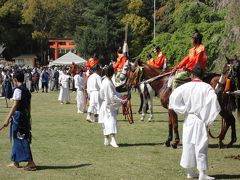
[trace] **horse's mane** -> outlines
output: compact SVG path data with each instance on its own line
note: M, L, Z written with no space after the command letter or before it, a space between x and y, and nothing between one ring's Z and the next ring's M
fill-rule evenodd
M210 82L214 77L221 76L220 74L216 73L205 73L202 78L203 81L209 84L210 84Z

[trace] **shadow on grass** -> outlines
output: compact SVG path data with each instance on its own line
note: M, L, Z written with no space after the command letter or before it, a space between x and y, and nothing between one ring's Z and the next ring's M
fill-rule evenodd
M234 175L222 174L218 174L216 175L212 175L217 179L239 179L240 178L240 174L238 175Z
M223 146L222 149L229 148L240 148L240 144L236 145L232 145L231 147L227 147L227 144L224 144L224 148ZM217 144L209 144L209 146L207 147L212 148L218 148L219 150L219 145Z
M117 144L121 147L125 147L136 146L151 146L162 145L165 143L138 143L132 144L125 143L121 144Z
M64 166L37 166L37 170L41 170L56 169L73 169L80 168L85 166L89 166L93 164L80 164L78 165Z
M0 114L5 114L9 112L10 111L1 111Z

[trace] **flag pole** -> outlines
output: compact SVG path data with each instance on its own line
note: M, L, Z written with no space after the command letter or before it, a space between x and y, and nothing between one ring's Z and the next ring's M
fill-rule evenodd
M156 0L154 0L154 18L153 16L154 22L154 28L153 33L154 35L153 40L155 44L155 39L156 25Z

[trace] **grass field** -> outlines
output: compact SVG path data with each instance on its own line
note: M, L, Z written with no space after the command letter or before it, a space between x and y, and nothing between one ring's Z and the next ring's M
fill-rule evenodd
M161 107L157 98L154 99L154 122L139 122L140 114L134 114L135 123L130 125L120 113L118 119L119 134L117 136L117 141L120 147L119 148L105 147L103 143L102 129L100 124L94 123L88 123L85 119L86 114L77 114L76 111L75 93L71 93L71 104L61 105L57 100L58 92L51 92L47 94L39 93L33 93L32 101L33 137L32 149L33 157L38 167L38 171L34 172L27 172L21 169L10 169L6 167L10 162L11 145L9 139L9 127L1 132L0 137L0 180L18 179L31 180L42 179L40 180L55 179L61 180L76 179L108 179L119 180L138 179L149 180L153 179L160 180L177 180L185 179L185 171L181 168L179 164L181 153L181 145L176 149L168 148L163 145L167 137L168 121L168 116L166 110ZM218 141L214 139L210 139L209 158L209 174L219 179L240 179L240 161L230 158L225 157L240 154L240 148L239 141L235 144L233 148L225 149L219 149L217 146ZM2 122L10 109L5 107L5 101L0 99L0 116ZM133 93L132 106L133 104L133 112L137 112L139 105L139 99L135 93ZM220 124L220 118L218 118L213 127L213 132L217 134ZM179 124L180 136L182 133L182 117L180 117ZM230 130L225 138L225 143L230 142ZM237 123L237 132L239 137L239 120Z

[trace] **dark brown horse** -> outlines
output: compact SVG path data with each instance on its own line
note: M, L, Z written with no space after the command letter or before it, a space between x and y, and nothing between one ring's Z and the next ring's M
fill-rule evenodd
M235 117L234 118L233 113L236 109L239 117L240 104L239 97L233 94L233 92L240 89L240 61L236 59L238 58L232 59L228 59L227 57L227 62L224 67L221 76L217 76L213 78L210 82L210 83L215 90L217 94L219 103L221 107L221 111L220 114L223 119L222 128L220 134L216 137L219 138L219 147L223 147L223 141L229 127L231 127L231 140L227 147L231 147L237 140L236 132L236 128ZM210 136L213 137L211 133L210 132Z
M223 73L222 73L222 81L221 82L219 82L221 75L215 74L213 72L212 74L206 74L203 79L205 83L206 82L211 84L213 88L216 88L216 85L219 84L216 90L218 95L218 100L221 107L220 115L222 116L225 126L222 128L220 135L218 137L219 138L219 145L220 147L223 147L223 144L222 141L224 140L224 138L229 127L231 126L231 129L232 129L231 140L230 143L228 145L229 148L237 139L237 137L236 137L235 119L232 112L236 110L237 106L235 102L235 99L236 97L233 94L225 92L226 80L224 79L229 78L230 80L230 88L228 89L229 92L231 92L236 90L239 89L240 81L240 61L236 59L233 60L228 60L224 68ZM172 140L173 140L173 132L174 132L175 140L172 145L173 148L177 148L180 138L179 138L179 132L178 132L178 117L177 117L177 114L173 110L168 109L169 97L171 93L171 88L170 87L168 87L168 79L169 79L170 75L168 75L161 77L155 80L150 83L153 89L155 90L160 98L161 103L164 108L168 109L168 115L169 115L169 134L168 134L168 138L165 143L168 148L170 145ZM161 74L163 74L169 71L162 71L155 68L140 61L137 61L135 62L135 67L137 67L137 65L142 67L142 75L146 81L148 79L155 77ZM132 85L135 85L139 83L138 81L140 81L139 78L135 77L139 75L139 73L133 73L133 76L130 78L130 82ZM133 68L133 69L136 69L136 68ZM238 86L236 84L238 84Z

